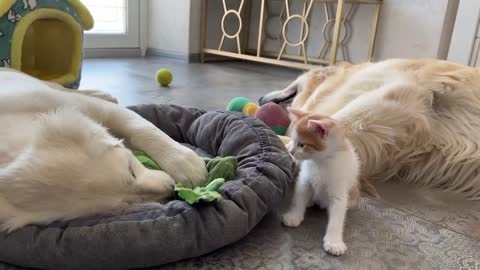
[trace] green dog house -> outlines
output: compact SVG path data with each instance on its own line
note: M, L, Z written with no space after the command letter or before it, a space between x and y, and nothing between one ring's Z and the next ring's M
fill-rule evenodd
M87 8L79 0L0 0L0 66L10 67L21 71L43 80L55 82L70 88L78 88L81 76L81 67L83 56L83 31L93 28L93 19Z

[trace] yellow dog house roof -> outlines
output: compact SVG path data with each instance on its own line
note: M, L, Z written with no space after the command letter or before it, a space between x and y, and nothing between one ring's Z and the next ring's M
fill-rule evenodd
M78 87L81 75L81 66L83 55L83 31L93 28L94 21L88 9L78 0L0 0L0 66L5 66L20 70L43 80L56 82L68 87Z

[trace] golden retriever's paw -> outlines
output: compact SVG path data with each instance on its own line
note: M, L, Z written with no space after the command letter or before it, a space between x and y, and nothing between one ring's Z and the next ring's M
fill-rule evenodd
M176 183L179 183L186 187L190 187L190 188L204 185L208 182L207 175L207 171L205 161L198 156L194 151L186 147L181 147L178 152L173 153L168 157L163 159L160 166L163 170L173 177Z
M324 244L323 246L326 252L327 252L330 254L337 256L345 254L345 253L347 250L347 248L344 242L340 241L334 242L326 240L324 240Z
M112 103L118 104L118 100L115 97L108 93L102 91L96 90L80 90L80 92L89 96L98 98Z
M29 223L27 222L21 218L11 218L2 223L0 223L0 232L4 232L5 231L8 233L10 233L18 229L27 225Z
M154 196L158 200L162 200L174 196L174 188L175 182L173 178L165 172L157 170L146 170L144 173L137 177L135 185L140 194L146 194Z
M304 217L293 212L286 212L282 217L282 222L285 226L292 227L298 227L302 222Z

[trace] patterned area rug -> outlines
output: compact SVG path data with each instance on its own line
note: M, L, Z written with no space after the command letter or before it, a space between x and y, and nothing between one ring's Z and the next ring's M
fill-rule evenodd
M445 199L443 193L418 190L411 191L403 186L390 185L380 188L381 194L389 196L393 201L378 201L364 197L356 208L349 210L345 232L345 239L348 249L346 256L337 257L326 254L322 247L327 218L326 212L317 208L310 209L303 224L297 228L287 228L281 225L278 216L273 214L268 216L245 238L235 244L208 255L202 257L151 269L318 269L406 269L480 269L480 220L480 203L458 199ZM390 196L388 192L394 192L404 200L403 205L399 203L394 196ZM395 203L398 209L389 205Z

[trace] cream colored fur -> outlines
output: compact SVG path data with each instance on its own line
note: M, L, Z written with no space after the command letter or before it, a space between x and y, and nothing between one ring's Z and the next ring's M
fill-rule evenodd
M133 112L114 103L115 99L107 94L96 91L78 91L65 89L60 86L43 82L21 73L3 68L0 73L0 230L13 230L29 224L42 224L58 220L69 219L139 202L163 200L173 194L173 187L176 182L189 186L202 184L206 179L206 170L203 161L192 151L174 141L152 124ZM128 148L143 150L158 162L165 172L148 170L136 159Z
M296 95L291 107L329 116L339 121L346 127L347 135L358 152L362 168L362 174L371 181L392 179L403 182L435 187L462 194L470 199L480 199L480 118L480 70L437 60L407 60L395 59L377 63L366 63L358 65L340 64L336 66L319 68L302 75L286 89L269 93L261 99L261 103L284 100L289 96Z

